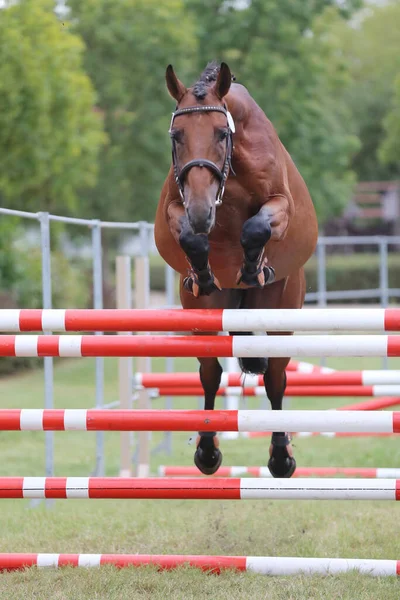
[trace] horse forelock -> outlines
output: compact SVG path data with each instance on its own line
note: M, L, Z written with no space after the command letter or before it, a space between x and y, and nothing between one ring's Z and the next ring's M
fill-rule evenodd
M216 81L219 73L220 68L220 64L215 61L211 61L213 62L208 63L206 67L201 74L199 79L193 86L191 90L196 99L203 100L206 96L210 85Z

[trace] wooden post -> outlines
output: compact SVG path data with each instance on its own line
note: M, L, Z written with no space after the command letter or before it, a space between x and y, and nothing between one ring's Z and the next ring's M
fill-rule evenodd
M149 260L148 256L135 257L135 307L141 309L149 308L150 301L149 294L150 289L149 266ZM150 436L148 431L138 432L138 456L136 468L136 477L148 477L150 468ZM138 394L138 409L149 409L149 397L147 389L141 389ZM138 357L136 360L136 371L144 373L149 372L150 360L148 357Z
M116 259L116 304L118 309L127 309L132 308L131 277L131 260L129 256L118 256ZM119 391L120 409L131 409L132 385L132 357L118 358L119 384ZM125 431L120 433L120 477L128 477L132 475L131 468L131 435L129 431Z

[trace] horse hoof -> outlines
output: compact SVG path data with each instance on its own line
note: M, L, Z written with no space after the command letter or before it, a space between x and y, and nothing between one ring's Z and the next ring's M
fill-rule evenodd
M194 455L194 462L196 466L203 474L210 475L214 474L218 470L221 465L223 456L220 450L214 447L212 453L208 450L206 451L198 446Z
M279 456L271 456L268 462L268 467L271 474L274 478L290 478L294 473L296 469L296 462L294 458L287 455L285 456L281 455Z

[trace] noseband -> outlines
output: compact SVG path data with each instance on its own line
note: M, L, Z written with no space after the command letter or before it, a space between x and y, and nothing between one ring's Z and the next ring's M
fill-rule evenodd
M222 106L195 106L175 110L172 115L169 131L172 143L172 160L175 179L182 201L185 206L184 189L184 181L186 176L190 169L196 166L209 169L217 178L219 182L219 186L215 202L216 206L222 205L222 198L224 193L226 181L230 170L234 173L231 162L232 157L233 145L232 137L235 130L232 117L228 110ZM195 159L188 162L180 169L178 163L176 149L176 143L172 135L172 129L174 120L177 116L202 112L221 112L226 116L229 130L229 133L226 139L226 146L224 162L221 170L217 164L206 159Z

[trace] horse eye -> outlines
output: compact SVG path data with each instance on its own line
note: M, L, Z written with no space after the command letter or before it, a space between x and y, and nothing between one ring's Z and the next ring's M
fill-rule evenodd
M228 130L226 129L222 129L218 131L218 137L220 141L222 141L226 139L228 135Z
M172 140L178 143L182 143L183 137L183 132L179 130L172 130L170 134Z

